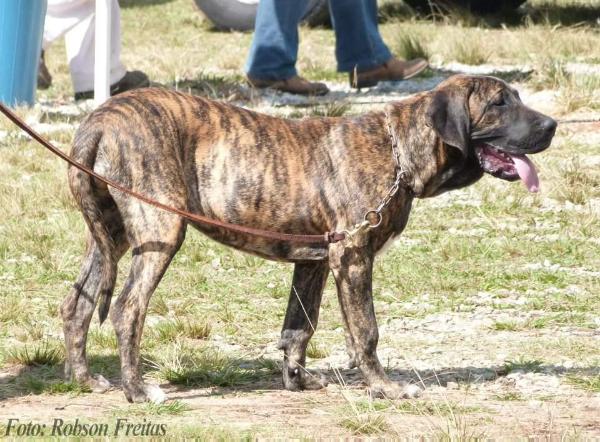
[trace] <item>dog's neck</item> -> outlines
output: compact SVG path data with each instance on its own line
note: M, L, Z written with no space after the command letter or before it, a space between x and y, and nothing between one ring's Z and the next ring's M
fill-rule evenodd
M401 186L406 189L410 196L416 195L414 188L414 179L412 179L407 169L403 164L401 155L402 155L400 148L401 148L397 134L388 111L384 109L385 119L385 127L387 130L389 136L392 153L395 165L395 172L396 178L393 186L390 190L390 192L398 192Z
M403 101L389 104L384 111L383 123L385 128L388 119L392 130L398 141L399 163L406 176L406 181L416 197L423 198L435 196L441 193L471 184L480 178L481 174L477 173L472 176L466 172L466 162L464 158L456 154L454 148L445 144L431 126L422 123L428 101L425 93Z
M427 197L436 184L434 178L439 173L440 167L445 161L445 150L439 138L430 127L424 127L416 121L419 117L418 107L420 103L412 100L406 100L406 102L393 103L387 106L384 112L384 127L387 127L389 119L390 129L397 139L398 144L399 164L406 176L406 182L416 197ZM399 124L399 121L407 121L408 118L409 124Z

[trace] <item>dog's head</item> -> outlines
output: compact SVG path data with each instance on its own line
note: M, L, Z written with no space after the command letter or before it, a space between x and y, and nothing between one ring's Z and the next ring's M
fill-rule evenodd
M439 138L449 158L444 171L438 176L436 188L428 192L432 195L465 186L477 180L485 173L509 181L521 179L529 190L533 192L538 191L539 183L535 167L526 155L541 152L549 147L557 126L556 120L533 110L523 104L517 91L502 80L493 77L457 75L449 78L428 94L429 100L426 109L426 117L427 123Z

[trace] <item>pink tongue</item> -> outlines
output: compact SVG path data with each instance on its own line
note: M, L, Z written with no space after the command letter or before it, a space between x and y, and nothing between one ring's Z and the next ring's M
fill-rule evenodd
M527 188L531 192L539 192L539 180L536 169L533 163L524 155L517 156L515 155L510 155L514 163L519 176Z

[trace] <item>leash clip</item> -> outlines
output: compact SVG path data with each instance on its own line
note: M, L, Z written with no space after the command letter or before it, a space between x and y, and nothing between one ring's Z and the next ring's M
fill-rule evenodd
M356 224L352 230L344 230L345 237L344 241L352 246L361 246L365 242L365 238L364 234L373 227L369 221L365 219L363 222Z
M341 232L345 235L345 241L349 241L358 245L357 241L363 234L372 229L379 227L382 222L382 215L379 211L375 210L371 210L366 212L364 216L364 220L362 222L355 225L352 230L345 230ZM376 223L369 220L373 214L376 216Z

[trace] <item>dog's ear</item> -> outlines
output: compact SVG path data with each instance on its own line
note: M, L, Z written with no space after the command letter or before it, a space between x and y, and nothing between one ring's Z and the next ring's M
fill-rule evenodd
M466 158L469 143L470 127L470 117L468 103L470 94L463 89L459 90L455 89L441 89L434 92L433 97L426 112L428 123L445 143L451 146L458 148Z

